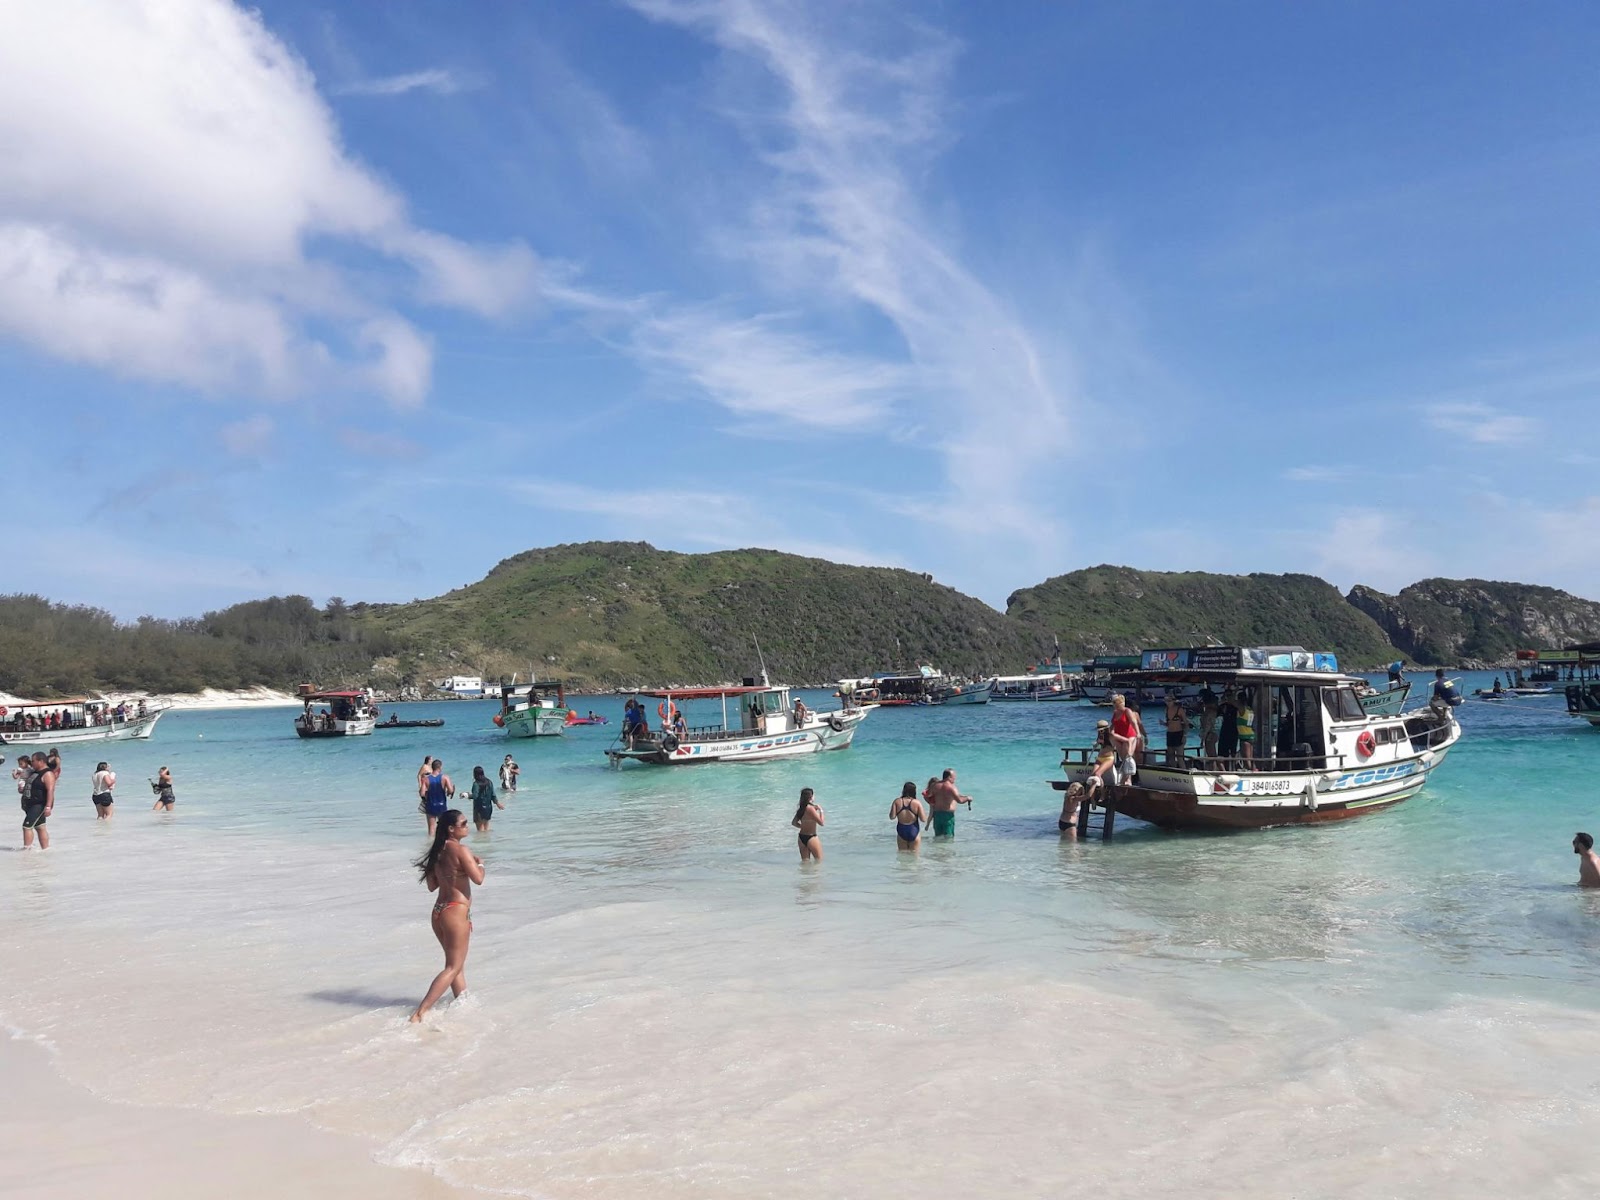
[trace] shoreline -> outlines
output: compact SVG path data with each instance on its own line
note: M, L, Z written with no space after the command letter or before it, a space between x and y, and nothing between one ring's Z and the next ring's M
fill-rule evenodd
M9 1102L0 1123L11 1145L28 1147L26 1152L0 1156L0 1192L16 1200L51 1200L64 1195L90 1200L202 1200L225 1195L235 1200L273 1200L286 1195L315 1198L382 1196L396 1200L470 1200L484 1193L451 1185L421 1168L385 1165L375 1160L373 1147L353 1136L326 1131L302 1116L287 1114L231 1114L113 1102L68 1079L47 1046L10 1031L0 1038L0 1077L6 1078Z

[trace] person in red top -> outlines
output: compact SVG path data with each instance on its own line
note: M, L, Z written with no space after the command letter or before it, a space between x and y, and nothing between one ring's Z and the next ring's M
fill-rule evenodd
M1113 695L1113 715L1111 721L1112 744L1116 752L1119 775L1123 783L1135 773L1136 754L1142 728L1137 716L1128 706L1125 695L1118 693Z

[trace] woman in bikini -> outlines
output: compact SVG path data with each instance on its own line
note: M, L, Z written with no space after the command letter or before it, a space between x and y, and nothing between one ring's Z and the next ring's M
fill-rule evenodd
M436 893L431 918L431 927L445 953L445 966L432 982L425 997L411 1016L410 1022L420 1022L448 988L457 999L466 991L464 970L472 929L470 917L472 885L484 883L483 861L468 850L463 843L468 834L468 820L460 810L450 809L438 820L434 839L427 853L415 863L430 891Z
M929 819L926 807L918 797L916 783L908 781L903 784L902 793L891 805L890 816L895 824L897 851L908 850L914 853L919 852L921 829Z
M814 790L808 787L801 790L798 808L791 823L798 831L798 847L802 864L809 859L820 862L822 858L822 850L818 831L825 823L823 809L814 802Z

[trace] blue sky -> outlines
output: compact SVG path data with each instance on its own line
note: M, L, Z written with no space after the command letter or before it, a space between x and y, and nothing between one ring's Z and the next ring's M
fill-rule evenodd
M1392 589L1429 574L1521 579L1600 597L1600 329L1597 325L1600 10L1589 4L815 4L725 0L348 6L66 0L14 10L0 65L0 374L11 453L13 547L0 586L136 614L187 615L269 593L391 601L436 594L531 546L616 537L687 551L764 545L843 561L908 566L1001 606L1012 589L1100 561L1164 570L1300 571Z

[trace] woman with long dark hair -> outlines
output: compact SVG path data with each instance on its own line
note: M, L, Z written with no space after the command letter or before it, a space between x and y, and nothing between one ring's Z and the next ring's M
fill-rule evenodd
M419 1023L448 987L458 999L466 990L464 970L472 929L470 917L472 885L484 883L483 861L468 850L463 843L468 834L468 820L460 810L448 809L437 821L435 835L428 851L414 863L431 892L437 893L431 916L431 927L444 952L445 966L432 982L424 998L409 1019Z
M822 858L822 849L818 831L825 823L822 807L814 802L814 790L808 787L801 790L797 811L791 823L798 831L798 848L802 864L809 859L820 862Z
M920 847L920 835L922 827L929 819L928 810L919 798L915 782L905 781L901 795L891 803L890 818L895 824L897 848L918 853Z

